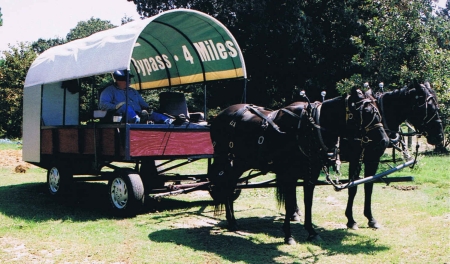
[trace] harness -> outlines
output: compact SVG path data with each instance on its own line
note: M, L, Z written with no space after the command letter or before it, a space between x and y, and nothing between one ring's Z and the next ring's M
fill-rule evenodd
M354 116L350 109L348 100L350 96L349 94L345 99L346 117L346 126L355 125L359 128L359 136L352 139L361 142L362 149L360 154L358 167L354 173L359 173L364 156L364 152L367 145L371 140L367 135L367 133L374 129L378 128L383 127L383 124L379 122L375 122L377 115L382 121L383 119L382 114L379 112L377 107L373 104L373 100L368 98L360 101L356 103L361 105L354 109L359 111L360 117L360 124L352 124ZM339 179L334 180L330 178L329 168L330 166L324 165L322 169L326 176L326 181L333 185L336 191L339 191L348 187L350 182L344 187L339 186ZM371 104L373 107L374 114L371 121L367 125L363 127L363 110L366 104ZM340 175L340 159L339 152L336 156L334 166L335 171ZM339 140L338 144L339 144L338 148L341 149L340 142ZM350 178L354 180L355 174ZM348 140L347 138L343 138L343 140ZM355 106L354 102L351 106ZM364 127L364 131L360 130Z
M281 134L286 133L281 131L278 125L273 122L277 115L279 110L273 111L267 116L260 111L255 105L246 105L234 113L233 118L229 124L229 131L228 158L232 166L235 157L234 152L234 144L236 125L243 117L247 112L250 112L262 119L261 124L260 134L257 141L259 147L257 152L257 156L258 160L262 161L262 164L271 164L271 161L266 159L264 154L266 144L264 144L265 140L265 134L269 125L277 132Z
M234 113L229 125L228 161L232 164L235 157L234 150L234 144L236 127L237 123L241 120L247 112L249 112L261 118L261 127L257 141L258 146L257 158L264 167L273 163L272 157L277 156L277 154L286 150L282 148L278 149L274 152L269 153L266 151L267 147L267 144L265 140L265 134L267 133L267 129L270 125L278 134L285 134L274 121L280 111L298 120L296 128L298 132L302 126L305 117L317 132L322 151L328 151L328 149L324 143L320 132L321 128L318 124L320 116L321 103L317 103L317 105L308 110L303 108L299 115L285 108L273 111L266 115L259 110L257 106L253 105L245 105ZM297 145L302 154L308 157L300 143L300 134L297 132L296 137Z

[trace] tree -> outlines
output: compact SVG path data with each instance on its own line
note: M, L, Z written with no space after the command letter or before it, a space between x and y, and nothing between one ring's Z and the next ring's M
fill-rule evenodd
M355 70L351 60L358 51L357 46L351 41L353 37L363 34L366 30L365 25L360 22L374 11L359 8L371 1L285 1L281 2L276 0L262 1L227 1L223 0L213 1L202 0L194 1L183 0L179 1L169 0L165 1L151 0L134 0L138 11L143 17L151 16L165 10L182 7L195 9L210 14L224 24L233 34L243 51L249 78L248 101L257 104L261 104L273 108L298 100L297 95L300 89L305 89L312 100L321 99L320 90L327 90L330 96L337 95L335 88L335 83L345 77L350 77ZM210 109L218 105L223 106L224 102L228 98L228 89L213 89L214 96L208 99ZM224 82L219 82L208 86L225 87Z
M110 23L112 22L106 20L102 20L98 18L94 19L92 16L88 21L84 21L78 22L78 23L75 28L71 29L70 30L66 37L67 42L69 42L80 38L84 38L89 36L97 32L117 27Z
M111 76L107 74L102 75L89 78L83 78L80 83L81 87L80 92L80 121L87 121L90 117L93 110L98 108L93 104L93 99L97 98L97 90L94 88L103 87L112 80ZM87 21L78 22L76 27L70 30L66 37L67 42L86 37L98 32L116 27L110 23L110 21L91 18Z
M4 25L3 24L3 20L2 17L1 6L0 9L0 26Z
M79 22L77 26L70 30L66 40L58 38L45 40L40 39L30 45L20 42L18 46L9 46L10 50L2 53L6 57L0 60L0 117L0 137L6 137L17 138L21 137L23 105L22 104L24 81L29 68L38 54L43 52L48 48L65 43L69 40L86 37L96 32L114 27L110 22L92 18L85 22ZM88 112L90 113L92 107L90 99L91 99L92 89L88 89L92 84L96 87L106 82L110 81L111 77L107 75L82 80L82 88L80 93L81 109L81 116L86 118Z
M311 100L320 100L320 90L326 90L328 98L347 92L354 85L360 86L367 81L372 85L383 81L389 89L400 88L415 79L422 81L429 80L437 92L444 113L449 101L450 43L449 17L450 1L446 8L438 11L434 10L432 0L413 0L381 1L357 0L344 1L332 0L298 1L231 1L219 0L215 1L199 0L133 0L140 15L146 17L155 15L162 11L181 7L195 9L211 15L223 23L232 33L243 51L249 78L248 102L275 108L299 99L296 95L299 89L305 89ZM209 108L224 107L230 104L229 89L223 81L210 85Z
M3 51L4 61L0 66L0 116L3 116L0 120L0 137L16 138L20 138L22 134L22 112L23 107L22 103L24 82L28 69L36 57L36 54L28 44L23 43L19 43L19 47L9 46L10 50L6 51Z
M377 14L365 22L368 26L368 33L354 40L359 44L360 51L353 59L353 63L360 66L362 71L354 74L351 78L341 81L338 86L343 91L347 90L356 83L368 82L375 85L382 81L385 83L385 89L390 90L403 87L414 79L421 81L430 81L439 99L444 127L447 135L445 145L449 145L450 123L449 117L450 109L450 96L449 92L450 82L450 58L450 25L447 12L443 10L437 12L431 8L432 4L429 0L419 1L403 1L373 1L372 9L377 10Z
M57 38L49 39L46 40L41 38L34 42L33 42L31 46L34 51L38 54L40 54L46 50L52 47L66 43L67 41L61 38Z

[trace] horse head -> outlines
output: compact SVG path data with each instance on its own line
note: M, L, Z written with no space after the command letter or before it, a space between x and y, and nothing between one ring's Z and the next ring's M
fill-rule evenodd
M347 137L355 139L353 141L361 151L368 150L365 154L377 157L381 156L384 152L389 142L389 139L383 127L381 114L376 103L376 99L369 95L364 93L359 88L353 88L350 94L347 98L346 106L347 110L346 120L347 124Z
M442 121L439 116L439 107L437 98L435 93L428 82L421 84L415 82L408 87L408 96L412 107L408 112L406 121L414 126L417 132L425 136L429 144L436 145L442 143L444 136Z

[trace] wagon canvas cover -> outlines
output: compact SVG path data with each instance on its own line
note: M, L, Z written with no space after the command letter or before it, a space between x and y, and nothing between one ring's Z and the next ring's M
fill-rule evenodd
M119 69L128 69L134 76L131 81L131 86L137 89L148 89L196 83L215 80L239 78L246 78L245 65L241 51L233 36L219 21L208 15L197 11L186 9L177 9L162 13L147 19L131 22L113 29L103 31L84 38L51 48L40 55L31 66L26 77L25 87L40 85L112 72Z

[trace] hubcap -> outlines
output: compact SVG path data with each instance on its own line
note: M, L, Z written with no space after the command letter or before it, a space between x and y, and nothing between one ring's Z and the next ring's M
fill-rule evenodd
M111 200L115 207L119 209L123 209L127 205L128 199L128 192L126 184L123 179L119 178L115 178L117 179L114 179L111 185Z
M49 172L48 181L49 189L52 194L56 194L58 191L60 187L60 174L57 168L53 167Z

